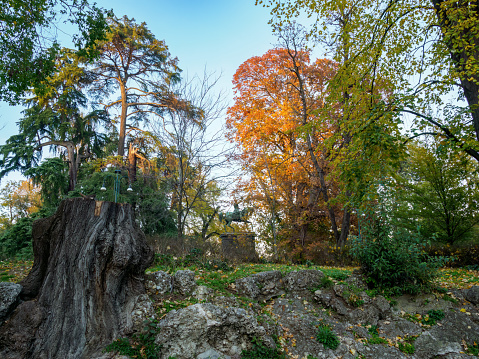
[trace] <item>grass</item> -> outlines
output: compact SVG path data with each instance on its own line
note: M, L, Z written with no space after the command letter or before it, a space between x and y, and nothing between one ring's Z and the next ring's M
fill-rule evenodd
M222 270L220 265L216 269L214 265L209 269L201 268L193 263L192 265L178 267L158 266L150 267L146 273L162 270L172 273L181 269L189 269L195 271L198 284L207 286L224 293L228 295L228 288L236 279L248 276L257 273L266 271L279 270L284 274L296 270L314 269L321 270L326 276L330 278L336 283L340 282L349 277L355 268L351 267L340 268L336 267L276 264L242 264L235 266L233 270ZM439 271L440 276L437 280L438 287L450 289L454 288L459 289L465 289L475 285L479 285L479 271L453 268L446 268ZM0 261L0 281L18 282L25 278L33 265L33 261Z

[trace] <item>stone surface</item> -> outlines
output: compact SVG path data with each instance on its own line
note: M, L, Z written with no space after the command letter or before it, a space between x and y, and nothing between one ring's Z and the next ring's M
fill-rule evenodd
M149 292L153 294L168 294L172 293L173 289L173 277L167 273L163 271L158 271L149 274L146 279L146 287Z
M465 291L465 299L472 303L476 305L479 305L479 286L474 286L469 289Z
M268 271L255 274L251 276L239 279L235 281L235 287L238 294L244 296L254 299L263 300L267 300L284 294L284 288L283 277L280 271Z
M211 295L213 292L213 290L212 289L202 285L200 285L195 288L192 294L198 301L203 301L209 299L210 299Z
M285 287L288 291L294 292L308 290L316 288L321 284L321 280L324 276L323 272L316 270L302 270L300 271L293 271L288 273L284 276L283 280Z
M195 279L195 272L188 270L178 270L174 275L173 286L174 290L180 294L185 295L189 295L193 293L197 286Z
M169 312L159 323L159 333L156 339L156 343L162 346L162 358L175 357L179 359L185 359L196 358L211 349L223 355L239 359L242 350L250 348L253 338L258 338L271 346L275 344L270 337L266 335L264 327L260 326L254 316L249 315L243 308L222 308L209 303L191 305L186 308Z
M147 294L143 294L138 296L135 304L132 310L132 314L131 316L133 325L133 329L138 331L144 329L144 322L147 320L156 318L156 316L152 301L150 299Z
M18 284L7 282L0 282L0 325L4 321L13 310L19 303L19 296L22 290L22 286Z
M209 349L203 353L199 354L196 359L230 359L231 357L227 355L222 354L213 349Z

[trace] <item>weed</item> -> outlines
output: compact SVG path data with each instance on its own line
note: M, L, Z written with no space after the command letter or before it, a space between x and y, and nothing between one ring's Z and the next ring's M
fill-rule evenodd
M159 358L161 346L160 346L155 343L155 339L157 332L157 323L153 320L146 320L144 330L140 333L133 336L130 339L126 338L119 338L105 348L105 351L110 352L118 352L119 354L128 356L132 358L151 359L155 359Z
M476 341L472 343L474 344L468 345L466 345L466 352L475 356L479 356L479 345Z
M244 359L285 359L287 358L285 353L281 351L278 345L274 348L270 348L265 346L259 339L253 338L252 343L253 344L252 349L248 350L243 350L241 358Z
M422 324L429 325L434 325L439 321L443 319L445 315L443 311L441 310L429 310L428 312L421 321Z
M323 324L318 327L318 330L316 336L317 341L321 343L327 348L334 350L339 346L340 342L338 337L337 336L328 325L324 324Z
M414 354L415 350L415 346L413 344L407 343L399 343L398 346L399 350L404 353L407 354Z
M321 279L320 287L323 288L328 288L332 287L334 283L333 282L328 276L323 276Z
M379 335L374 335L366 341L368 342L366 343L373 344L386 344L388 343L386 339L378 336Z

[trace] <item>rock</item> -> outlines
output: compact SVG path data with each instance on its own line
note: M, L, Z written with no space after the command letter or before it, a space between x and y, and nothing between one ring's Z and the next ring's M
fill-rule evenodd
M19 296L22 289L22 286L18 284L7 282L1 282L0 285L0 325L19 303Z
M465 313L459 312L447 311L443 320L426 331L421 334L415 342L416 352L417 359L428 358L432 358L436 356L451 355L458 355L463 351L462 344L463 339L466 343L471 343L477 340L477 333L479 333L479 325L472 321L470 317Z
M378 322L380 316L379 311L376 307L372 305L368 305L363 308L359 308L352 310L345 309L348 311L344 314L349 318L351 322L355 323L376 325ZM337 312L340 314L343 314L341 313Z
M195 272L188 270L180 270L175 273L173 283L174 290L178 292L183 295L188 295L192 294L197 286L195 279Z
M238 307L239 305L238 301L237 300L234 296L232 297L218 296L220 297L214 297L212 301L213 304L218 306L226 308L231 307Z
M137 297L137 300L133 308L131 318L133 325L133 330L142 330L144 327L144 322L149 319L155 319L156 315L155 316L155 311L152 303L150 299L147 294L142 294Z
M260 291L256 283L255 278L254 278L250 276L250 277L241 278L236 280L235 283L235 287L238 294L244 296L254 299L257 299L259 295Z
M330 306L331 300L335 297L334 293L330 290L316 290L314 293L314 299L323 305L323 306L328 307Z
M384 319L390 316L391 314L391 307L388 301L382 296L377 296L377 297L373 299L372 304L374 307L378 309L379 315L379 319Z
M199 355L198 355L196 359L230 359L231 357L227 355L222 354L213 349L210 349L205 352Z
M253 299L266 300L279 296L284 293L284 287L281 271L268 271L264 272L258 273L248 277L237 279L235 282L235 287L239 295L246 296Z
M195 290L193 291L193 295L197 300L202 301L208 299L211 294L213 291L212 289L201 285L202 286L197 286Z
M272 347L274 343L271 338L267 336L264 327L260 326L254 317L247 314L246 310L239 308L222 308L209 303L191 305L186 308L169 312L159 323L159 333L156 339L155 343L162 346L162 357L167 358L171 356L180 359L196 358L212 350L222 356L240 357L242 350L251 348L253 338L257 338Z
M476 305L479 305L479 286L474 286L464 292L465 296L465 299L470 302Z
M260 300L268 300L274 297L279 296L284 293L284 287L282 275L281 271L266 271L268 272L263 272L252 275L255 280L255 282L259 289L260 290L259 297Z
M321 280L324 276L323 272L316 270L303 270L297 271L290 272L284 276L283 280L285 287L288 291L294 292L308 290L319 287Z
M168 294L172 293L173 289L173 277L167 273L163 271L159 271L151 273L147 277L146 286L151 294Z

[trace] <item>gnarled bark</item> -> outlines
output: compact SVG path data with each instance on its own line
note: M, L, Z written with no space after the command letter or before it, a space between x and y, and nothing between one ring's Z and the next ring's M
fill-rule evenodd
M18 306L10 318L0 329L0 358L91 358L113 340L131 330L131 312L137 296L145 292L143 282L144 270L152 263L153 253L144 240L144 235L135 223L132 208L128 205L82 198L63 200L54 216L35 221L33 227L34 265L28 277L21 283L24 287L22 296L25 301Z

